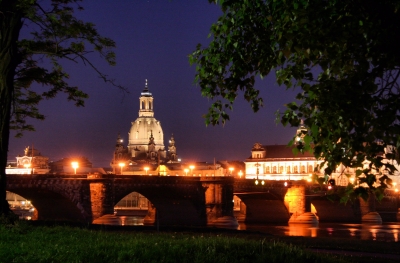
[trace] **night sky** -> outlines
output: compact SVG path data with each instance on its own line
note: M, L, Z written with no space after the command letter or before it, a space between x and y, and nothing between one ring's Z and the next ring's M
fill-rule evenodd
M140 94L148 78L148 87L154 98L154 117L161 122L164 134L164 145L168 147L168 140L173 133L176 143L178 156L185 162L224 160L243 160L249 157L252 146L257 142L264 144L286 144L293 136L295 129L276 125L274 112L278 109L284 110L284 104L293 100L295 93L277 85L273 74L264 80L258 79L255 87L261 88L265 106L257 113L253 113L248 103L241 97L235 102L234 111L230 113L231 120L224 126L206 127L202 115L206 113L211 101L202 97L198 86L194 85L195 67L189 65L188 56L196 47L198 43L207 44L210 40L208 36L211 25L221 14L219 7L204 0L175 0L171 1L139 0L85 0L82 5L86 10L77 13L79 17L96 25L101 35L109 37L116 41L117 66L110 67L95 54L90 57L99 69L128 89L130 93L125 93L99 79L93 70L82 64L63 63L70 74L70 83L76 85L89 94L85 107L76 108L62 93L54 99L43 101L40 105L40 110L47 118L43 121L30 121L36 128L36 132L26 132L22 138L15 138L11 135L8 159L13 161L18 154L23 155L24 148L32 145L53 162L65 157L85 156L97 167L108 167L113 155L115 142L119 132L126 143L131 124L138 116Z

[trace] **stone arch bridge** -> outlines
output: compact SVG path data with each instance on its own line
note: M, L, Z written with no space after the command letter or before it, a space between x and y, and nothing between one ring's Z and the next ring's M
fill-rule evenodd
M235 179L234 186L234 195L240 199L239 203L236 207L235 216L238 220L248 223L256 223L260 224L267 223L301 223L318 222L336 222L359 223L374 220L370 223L378 223L383 221L392 222L400 221L400 197L396 192L388 190L384 198L379 202L372 197L367 201L360 199L342 205L339 201L333 202L327 198L328 190L317 184L312 184L305 181L264 181L263 185L260 184L256 185L254 180L239 179Z
M65 220L91 222L105 215L114 214L114 206L124 197L132 192L138 192L147 198L152 204L145 220L151 224L158 220L160 225L195 225L238 224L233 215L233 205L232 201L233 191L233 178L223 177L201 178L197 177L135 176L105 175L76 175L7 175L7 185L6 190L17 194L31 201L37 212L36 218L42 220Z
M151 203L145 222L153 225L156 221L159 225L234 226L238 224L236 218L248 223L286 223L290 221L302 220L301 215L313 212L317 214L320 221L335 222L359 222L364 214L369 213L373 209L368 202L350 204L346 206L328 201L323 191L315 192L315 187L304 182L291 182L290 187L286 187L283 181L268 181L263 185L255 185L254 180L236 179L229 177L200 177L152 176L90 175L7 175L7 185L6 190L18 194L31 201L37 212L36 218L42 220L66 220L86 222L91 222L105 215L113 214L115 205L124 197L132 192L138 192L147 198ZM391 219L395 218L398 207L398 195L384 204L383 210L389 214ZM234 211L233 195L240 199L240 211Z

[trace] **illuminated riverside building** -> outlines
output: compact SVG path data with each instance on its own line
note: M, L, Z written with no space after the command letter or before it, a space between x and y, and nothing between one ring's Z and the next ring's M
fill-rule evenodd
M245 160L245 179L273 180L305 180L311 182L313 173L320 177L324 177L324 167L319 167L323 160L316 160L313 154L308 152L293 154L292 149L297 146L290 147L286 145L263 145L259 143L255 143L251 151L251 156ZM347 167L339 164L329 177L329 179L334 179L337 186L346 186L350 183L357 184L356 173L356 169ZM388 174L387 171L383 171L393 182L389 188L397 192L400 184L400 167L395 159L390 162L397 170L392 174ZM387 146L382 154L384 164L389 161L384 156L394 150L392 146ZM302 123L297 131L298 139L301 133L305 129ZM368 168L370 162L364 161L364 169Z
M255 143L251 151L251 156L245 160L245 179L256 179L257 177L261 180L309 180L311 174L313 174L315 169L319 163L312 154L307 152L303 154L299 153L296 157L292 152L292 148L285 145L262 145L259 143Z
M41 154L37 149L31 148L29 146L25 148L23 157L19 155L16 157L16 162L11 161L7 161L6 174L46 174L50 172L49 163L49 158L41 155Z

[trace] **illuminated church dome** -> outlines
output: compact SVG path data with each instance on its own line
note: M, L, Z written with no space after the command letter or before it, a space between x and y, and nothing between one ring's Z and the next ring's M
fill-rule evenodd
M165 158L165 150L164 143L163 132L160 121L156 120L154 117L154 100L152 95L149 91L146 79L145 87L141 94L139 100L140 104L139 109L139 117L133 122L130 130L129 135L128 149L132 157L144 157L149 151L149 146L153 152L163 151L160 157ZM149 142L149 138L152 138L152 142L150 146Z
M164 136L160 121L156 120L154 117L154 99L148 88L147 79L139 100L139 109L138 118L130 124L131 125L127 147L124 147L123 140L119 134L118 136L114 152L113 159L110 164L115 174L118 169L125 174L133 174L143 172L145 167L153 166L157 167L161 164L173 164L180 163L177 157L177 152L173 135L169 141L168 152L164 145Z

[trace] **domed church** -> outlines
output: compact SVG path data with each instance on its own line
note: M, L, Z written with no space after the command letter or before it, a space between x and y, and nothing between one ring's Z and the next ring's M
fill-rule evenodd
M160 122L154 118L154 100L152 95L149 91L146 79L145 88L141 93L141 97L139 99L139 116L132 124L129 134L129 138L128 149L132 157L137 159L138 158L142 159L146 157L148 153L153 154L160 152L160 157L164 158L166 157L164 144L163 137L163 131Z
M131 128L129 134L129 138L127 147L124 146L122 138L118 135L116 146L111 164L114 170L123 168L124 171L130 171L139 170L143 171L143 165L159 165L162 163L178 163L175 142L173 135L169 141L168 155L164 145L164 136L160 121L154 118L154 98L148 88L147 78L146 80L144 89L141 93L139 100L139 107L138 118L132 122Z

